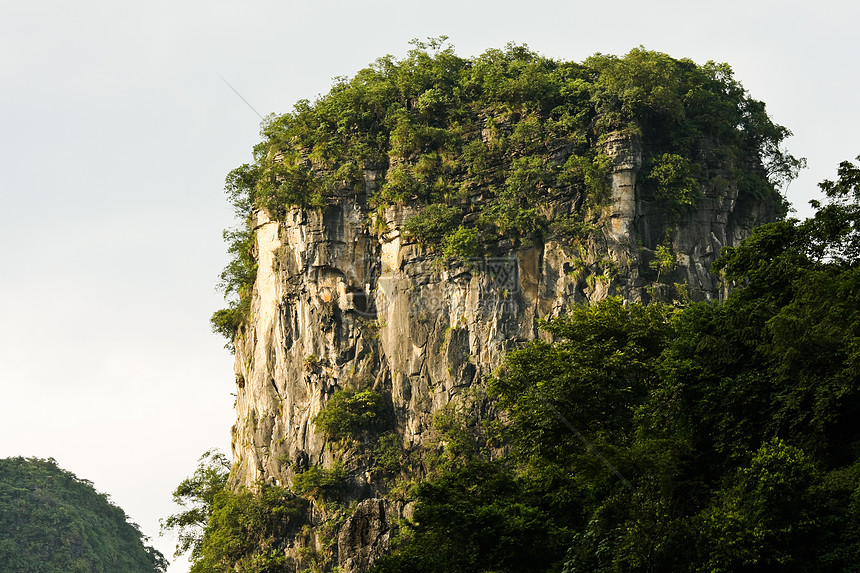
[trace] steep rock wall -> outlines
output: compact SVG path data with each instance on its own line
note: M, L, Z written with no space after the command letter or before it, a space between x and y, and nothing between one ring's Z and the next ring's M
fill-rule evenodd
M612 159L612 200L595 217L596 229L576 249L552 239L508 251L503 256L479 261L444 263L404 236L402 225L415 211L408 207L390 208L383 215L371 215L364 195L345 198L323 210L291 210L283 221L271 220L264 211L256 214L256 249L259 265L249 322L236 340L237 420L233 428L234 484L251 486L260 481L290 486L297 474L312 466L343 463L349 479L348 498L358 504L339 532L337 546L328 547L329 557L346 571L361 571L387 544L388 519L409 510L386 498L386 488L373 479L366 458L356 449L331 447L312 421L337 389L352 387L371 388L390 398L397 433L407 451L433 444L433 415L483 380L502 363L506 350L538 337L535 319L557 316L573 303L619 294L629 301L673 297L673 283L686 283L692 299L718 299L721 291L708 269L723 246L737 245L755 226L774 218L767 205L750 197L739 197L736 187L706 188L696 209L673 222L654 199L643 195L637 174L642 162L641 144L634 138L618 136L608 140L606 152ZM656 283L657 273L650 264L657 244L670 245L677 264ZM374 191L375 173L365 173L367 193ZM420 463L409 471L420 478ZM308 543L320 548L324 545L317 539Z

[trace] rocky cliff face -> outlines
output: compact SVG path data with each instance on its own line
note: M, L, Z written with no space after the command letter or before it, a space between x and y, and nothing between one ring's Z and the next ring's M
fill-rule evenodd
M572 304L618 294L631 301L679 296L674 283L686 283L689 296L698 300L719 298L719 286L708 270L723 246L737 245L754 227L773 218L766 205L750 197L739 197L736 187L705 188L696 209L673 221L643 191L637 174L642 162L642 147L634 137L610 137L605 151L612 159L612 201L594 214L595 230L576 247L551 239L507 251L504 256L476 261L441 262L402 233L403 222L414 212L408 207L391 208L372 217L363 194L346 198L321 210L293 209L281 223L260 212L256 216L256 255L259 262L250 321L236 340L237 421L233 429L234 483L250 486L261 481L291 486L296 475L313 466L329 467L342 462L349 483L344 498L353 504L338 524L337 540L325 542L317 533L295 543L314 547L347 571L361 571L387 546L390 520L408 512L373 475L366 455L350 444L330 444L312 421L338 388L371 388L390 399L396 434L407 452L433 446L433 415L462 397L502 363L506 350L538 337L535 319L557 316ZM675 263L659 271L653 267L654 249L660 244L671 247ZM374 191L376 173L365 172L366 194ZM309 519L314 525L327 517L322 506ZM421 477L421 460L406 472Z

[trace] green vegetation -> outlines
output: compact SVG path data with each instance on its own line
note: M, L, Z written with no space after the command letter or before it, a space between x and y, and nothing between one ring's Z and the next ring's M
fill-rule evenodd
M286 541L299 530L306 518L307 501L278 486L260 486L259 491L222 489L214 498L209 521L200 542L200 548L190 572L195 573L226 573L234 571L253 573L275 573L286 570L292 564L285 554Z
M304 363L306 369L312 371L318 369L322 365L322 361L318 356L314 354L310 354L305 357Z
M413 489L414 519L402 529L394 551L375 566L374 572L787 571L860 571L860 370L860 167L847 162L839 167L839 178L820 185L828 198L811 219L783 221L763 226L739 247L726 250L716 266L737 287L723 304L690 303L686 306L623 304L617 298L573 309L569 314L541 325L553 342L538 340L508 355L505 368L490 384L502 417L501 436L510 453L491 458L485 436L468 431L468 420L445 426L457 460Z
M169 530L175 531L177 535L177 545L175 557L190 551L189 558L194 561L200 557L203 533L210 520L216 495L225 489L230 469L230 463L224 455L216 450L209 450L198 459L198 466L193 475L182 481L173 493L173 502L183 510L178 513L170 516L161 522L162 533Z
M341 465L337 465L331 469L326 469L319 466L314 466L303 472L295 476L294 483L294 489L297 495L304 495L314 499L319 498L333 497L340 493L344 486L346 479L346 475L345 471Z
M580 63L551 60L514 43L473 58L460 58L442 38L417 42L404 59L384 56L350 79L340 78L328 93L314 102L299 101L291 113L267 118L261 129L263 141L254 148L254 162L235 169L227 177L227 189L240 221L240 229L225 234L233 260L221 276L229 307L213 315L214 329L232 339L250 310L248 299L256 270L252 230L254 209L265 209L273 218L281 218L291 207L318 208L349 196L378 209L395 203L423 209L405 224L406 232L443 257L468 258L499 251L557 230L587 232L608 199L611 161L604 150L608 136L621 133L641 141L644 152L643 180L646 188L676 218L695 206L704 185L737 185L741 191L785 209L776 187L793 177L801 163L779 147L790 132L769 119L763 103L749 97L727 64L697 64L638 47L623 57L597 54ZM380 183L372 190L364 184L367 172L375 172ZM548 209L549 204L564 205L565 209Z
M440 244L445 237L458 226L463 216L462 208L436 203L426 206L421 213L410 218L404 225L405 231L420 242L427 244Z
M58 467L53 459L17 458L0 459L0 570L10 573L74 572L87 573L124 573L161 572L166 570L167 562L159 552L147 544L148 540L122 510L111 502L106 495L96 491L90 482Z
M655 198L659 200L670 214L678 215L694 207L701 196L700 182L693 176L696 166L689 160L679 155L673 154L664 154L652 159L651 164L646 170L648 174L645 180L646 184L652 186Z
M653 260L649 263L649 267L657 272L656 282L660 283L661 274L665 272L670 272L675 269L676 263L675 257L670 248L664 245L658 245L655 250L655 255Z
M740 247L726 249L714 267L736 287L724 303L624 304L617 298L574 308L566 315L540 325L549 336L511 353L489 388L500 416L486 421L478 415L491 409L464 404L447 407L433 421L441 452L430 463L429 479L403 489L415 508L412 519L401 526L391 552L374 566L375 573L649 571L857 571L860 558L860 329L860 167L847 161L839 166L838 179L821 183L826 200L812 203L817 213L807 221L787 220L759 227ZM214 471L199 470L182 491L210 507L196 516L208 516L194 571L279 571L289 566L283 548L307 520L307 500L276 487L212 493L227 477L223 462L209 456ZM379 417L379 398L353 390L329 401L331 427L340 438L364 439ZM315 467L298 476L295 490L328 504L342 486L347 474L337 465L331 469ZM374 442L380 465L401 462L396 435L385 433ZM660 250L655 269L671 263L669 249Z
M510 353L485 395L445 408L433 421L438 448L421 459L427 480L392 487L414 503L414 517L399 527L391 552L374 566L375 573L657 571L860 571L860 243L860 167L844 162L835 181L821 183L826 198L809 221L785 220L758 228L741 246L725 250L714 267L735 290L723 304L692 303L677 283L677 304L627 304L612 298L540 324L546 336ZM231 340L247 320L256 266L252 216L260 208L277 220L294 207L317 209L348 197L368 206L371 216L392 205L410 205L417 213L404 224L404 232L440 257L465 259L495 254L551 235L580 253L570 272L585 272L583 239L592 233L609 198L607 142L619 137L642 143L641 192L663 208L671 225L696 206L705 190L730 185L786 214L778 189L803 163L780 148L789 131L769 120L763 103L751 98L724 64L697 64L640 48L620 57L598 54L580 63L555 61L515 44L464 60L440 39L417 43L402 61L386 55L315 102L300 101L292 113L267 118L252 162L230 173L226 186L241 222L238 230L225 233L233 259L221 276L229 307L214 314L213 327ZM338 504L351 479L342 465L312 467L294 476L294 492L263 484L253 491L228 489L225 459L210 454L174 494L184 511L166 520L165 527L180 530L179 551L191 551L195 571L280 571L291 567L284 550L291 539L307 534L310 503L338 508L325 533L326 551L348 506ZM413 460L392 425L390 404L376 391L347 389L335 393L313 421L333 448L350 448L381 487ZM649 266L659 281L678 264L670 246L658 245ZM317 371L320 359L309 354L304 367ZM601 278L606 279L619 270L606 264ZM368 321L364 332L375 333L380 325Z
M194 474L182 481L172 495L181 511L162 520L162 531L175 531L177 535L176 555L187 553L192 565L191 573L226 573L234 570L252 573L275 573L296 567L285 551L311 519L309 512L310 502L325 510L326 520L319 524L324 533L346 518L338 503L348 484L349 476L341 463L329 468L314 466L294 475L292 490L268 484L259 484L251 490L228 485L230 464L223 454L210 450L200 458ZM346 389L335 393L314 420L317 430L332 440L355 440L364 448L374 475L383 478L399 473L403 450L401 438L388 429L391 424L390 405L375 391ZM304 361L312 369L320 363L318 356L310 355ZM330 530L328 544L333 543L333 534ZM303 548L304 553L311 554L311 549Z
M323 433L332 440L351 439L359 439L365 435L380 431L390 423L388 405L382 395L372 390L356 391L352 389L345 389L336 391L322 409L313 420L317 431Z
M334 441L350 441L359 446L365 455L375 476L379 479L400 473L404 453L402 439L393 429L393 415L390 402L379 393L372 390L357 391L352 389L344 389L336 392L314 419L315 431ZM298 493L312 492L334 494L343 484L346 478L342 468L336 467L331 470L314 467L296 477L295 487Z
M235 490L227 486L230 466L224 455L212 449L201 456L194 474L182 481L173 494L174 502L183 510L162 520L162 531L173 530L178 534L176 556L188 552L192 573L225 573L236 571L251 573L272 573L283 571L290 563L284 552L286 540L300 529L306 518L307 501L280 487L262 484L255 492L244 489Z
M376 439L372 452L373 462L372 471L377 476L389 476L399 474L403 466L404 450L402 437L394 431L380 436Z

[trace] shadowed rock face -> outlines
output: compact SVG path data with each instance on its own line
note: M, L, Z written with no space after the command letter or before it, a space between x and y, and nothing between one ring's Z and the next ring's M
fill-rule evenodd
M344 573L355 573L363 571L377 559L384 554L388 546L390 530L385 500L374 498L364 500L357 505L350 517L346 519L339 533L337 546L339 557L339 565Z
M637 175L642 162L641 144L635 138L610 137L606 150L613 159L611 203L594 216L597 228L576 250L551 239L509 251L497 258L443 264L401 233L403 222L417 211L408 207L389 208L373 226L364 195L346 198L324 210L292 210L281 223L257 212L256 234L259 269L253 293L251 319L236 340L237 420L233 428L234 484L250 485L262 481L291 486L296 473L318 464L328 468L341 461L349 477L345 499L360 502L341 528L337 545L341 556L330 556L348 571L362 571L387 546L388 512L403 513L402 505L384 500L386 489L372 478L367 458L356 448L329 448L323 434L315 432L313 418L337 389L349 387L372 388L388 398L394 413L394 427L405 448L414 450L432 443L431 425L434 414L472 387L482 388L484 378L502 363L506 350L538 337L535 319L557 316L572 304L618 294L628 301L671 298L674 283L686 283L689 295L698 301L720 298L720 289L708 270L723 246L737 245L756 226L774 218L772 209L754 198L739 198L736 187L705 188L697 209L672 222L653 198L643 196ZM654 284L658 273L649 266L658 244L671 246L677 266L661 275L662 284ZM375 174L365 175L370 192ZM411 475L420 477L422 470L419 463Z

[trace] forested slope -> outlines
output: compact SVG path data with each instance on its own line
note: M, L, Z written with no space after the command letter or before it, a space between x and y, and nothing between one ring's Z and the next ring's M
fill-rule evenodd
M18 458L0 459L0 570L10 573L44 573L67 572L94 573L148 573L165 571L167 563L159 552L149 545L137 526L129 521L123 510L111 503L107 496L96 491L90 482L58 467L52 459Z
M581 63L552 60L515 45L462 59L438 40L416 46L404 60L384 57L314 102L300 102L292 113L268 118L253 162L230 173L227 184L241 227L226 234L234 258L221 277L230 303L212 319L236 351L237 421L233 429L234 465L212 455L175 492L184 509L165 523L181 531L182 549L192 550L195 571L489 572L658 571L841 571L856 568L860 528L857 346L858 168L845 162L810 221L782 220L788 209L778 189L803 163L781 148L789 130L775 123L722 63L699 64L639 48L622 57L597 54Z

